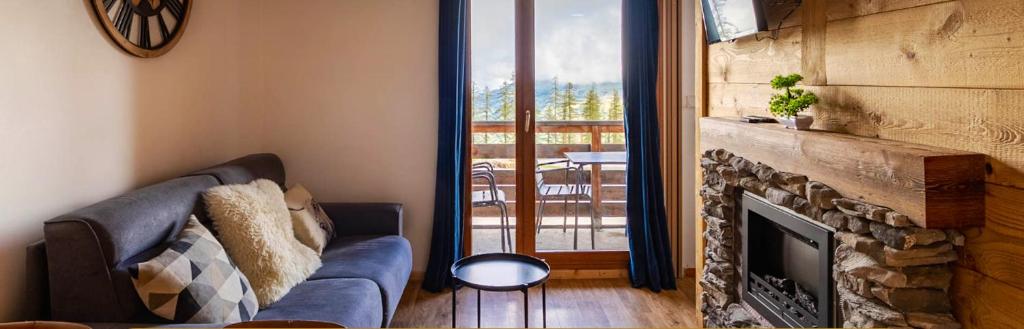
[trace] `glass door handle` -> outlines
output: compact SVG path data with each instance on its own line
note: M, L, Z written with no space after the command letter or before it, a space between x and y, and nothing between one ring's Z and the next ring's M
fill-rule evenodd
M527 110L525 114L524 129L526 133L529 133L532 125L532 112L528 110Z

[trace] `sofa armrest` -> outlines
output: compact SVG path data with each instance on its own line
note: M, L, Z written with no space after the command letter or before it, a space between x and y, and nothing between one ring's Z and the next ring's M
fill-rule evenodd
M402 228L403 206L397 203L320 203L321 207L333 222L338 236L369 235L402 235Z

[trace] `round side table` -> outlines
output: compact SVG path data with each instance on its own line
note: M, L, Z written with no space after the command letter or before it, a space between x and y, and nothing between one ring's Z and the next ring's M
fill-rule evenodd
M543 325L546 329L546 282L550 274L550 267L544 260L526 255L506 253L492 253L475 255L463 258L453 264L451 271L453 277L452 298L452 327L456 328L456 316L457 312L456 299L458 286L466 286L477 290L477 327L481 327L481 291L521 291L524 296L524 327L529 327L529 300L528 289L540 285L542 290L542 317Z

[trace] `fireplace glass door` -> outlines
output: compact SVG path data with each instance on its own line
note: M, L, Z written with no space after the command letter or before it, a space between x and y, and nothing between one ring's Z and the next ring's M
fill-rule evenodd
M774 205L753 194L744 193L740 206L742 241L741 253L743 258L742 299L775 326L800 328L821 327L832 327L835 322L835 286L832 277L832 267L834 250L833 229L816 223L811 220L788 209Z

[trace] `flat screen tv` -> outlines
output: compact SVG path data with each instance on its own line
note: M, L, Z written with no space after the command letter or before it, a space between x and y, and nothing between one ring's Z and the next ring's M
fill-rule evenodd
M767 23L763 11L761 0L701 0L703 7L703 16L708 43L714 43L731 40L763 31L767 31Z

